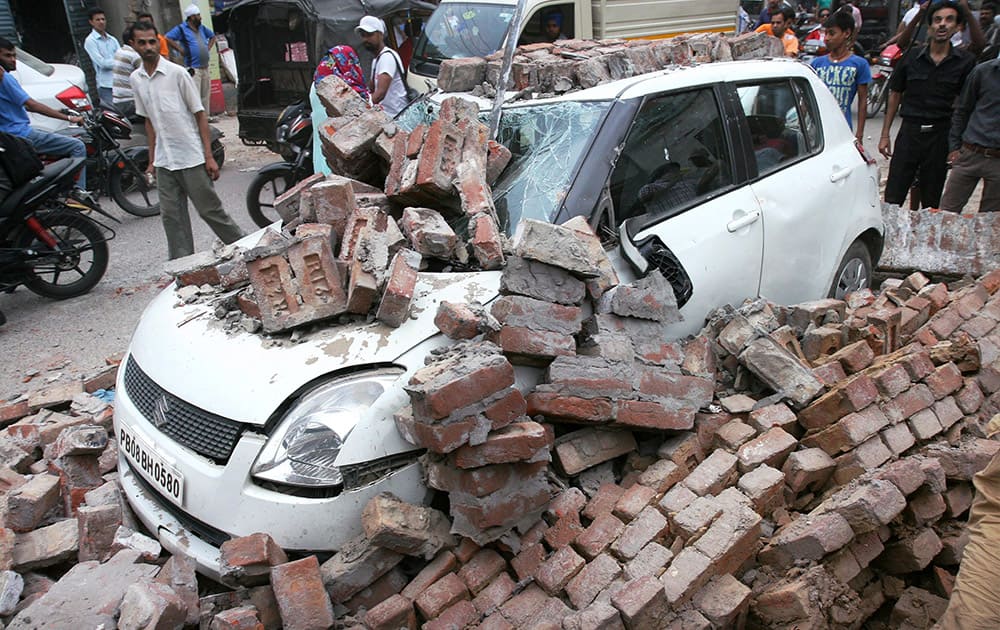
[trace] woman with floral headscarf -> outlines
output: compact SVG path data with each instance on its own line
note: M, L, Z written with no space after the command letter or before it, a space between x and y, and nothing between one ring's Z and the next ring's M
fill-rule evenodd
M314 82L317 86L320 81L328 76L335 75L347 82L358 94L367 100L370 100L370 93L365 83L364 77L359 58L353 48L347 45L333 46L320 62L316 69L314 76Z
M313 82L309 90L309 100L311 108L311 116L313 124L313 163L314 173L330 174L330 169L320 148L319 131L320 127L327 119L327 114L316 94L316 88L321 81L329 76L337 76L350 85L366 102L371 103L371 95L365 83L364 76L357 53L350 45L333 46L319 63L314 74Z

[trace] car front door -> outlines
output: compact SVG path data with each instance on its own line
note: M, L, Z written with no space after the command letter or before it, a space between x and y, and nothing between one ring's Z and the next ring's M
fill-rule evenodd
M826 138L814 94L806 78L740 82L735 87L741 107L744 134L749 134L751 151L747 161L758 171L750 185L761 209L765 236L760 294L778 303L793 304L826 296L843 245L847 220L856 201L859 178L866 178L864 164L852 142L834 142L832 133Z
M658 267L673 284L685 319L684 332L698 331L710 309L758 295L763 249L763 228L757 200L745 183L745 172L735 158L734 139L720 103L724 96L715 85L647 97L636 115L610 179L610 194L617 226L628 221L625 233L650 265Z

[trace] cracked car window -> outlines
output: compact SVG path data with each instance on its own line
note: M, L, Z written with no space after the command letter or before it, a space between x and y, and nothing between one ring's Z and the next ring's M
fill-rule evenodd
M503 114L498 140L512 152L512 160L493 187L493 194L501 227L508 232L523 219L535 219L551 222L555 217L567 193L577 166L591 143L600 122L610 106L610 102L562 102L506 109Z
M577 166L593 140L601 120L610 107L610 102L574 102L570 101L507 108L503 112L498 140L511 151L512 157L507 167L492 187L500 227L510 234L513 227L526 218L551 222L555 218L567 193ZM408 132L420 124L429 124L437 118L438 107L419 103L402 112L395 122ZM480 119L486 123L488 114L483 113Z

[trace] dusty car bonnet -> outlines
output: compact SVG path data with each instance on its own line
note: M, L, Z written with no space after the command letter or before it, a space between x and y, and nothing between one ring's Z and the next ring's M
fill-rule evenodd
M397 363L406 352L439 333L433 322L440 301L487 303L498 294L500 272L477 272L460 274L420 273L408 320L395 329L375 321L337 325L335 319L329 325L307 333L295 344L285 335L272 338L258 334L227 332L213 313L214 307L211 302L175 306L178 300L173 288L166 289L150 303L134 334L131 352L138 365L164 389L203 409L227 418L262 426L279 405L306 383L332 373L373 364ZM414 359L422 364L423 355Z

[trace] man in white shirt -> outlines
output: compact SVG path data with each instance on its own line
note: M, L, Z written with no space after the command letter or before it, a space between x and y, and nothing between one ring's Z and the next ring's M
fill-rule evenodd
M225 212L211 182L219 177L219 168L212 155L207 119L198 89L185 69L161 57L157 29L149 22L140 22L133 26L133 43L142 60L142 65L130 75L137 115L145 117L150 159L148 174L155 170L163 224L166 233L169 259L173 259L194 254L193 236L187 206L187 198L191 199L201 217L224 243L232 243L244 234Z
M402 61L397 53L385 45L386 26L382 20L373 16L364 16L355 30L362 39L364 47L376 56L372 64L371 83L372 100L374 104L379 104L388 115L395 116L407 105L407 101Z

